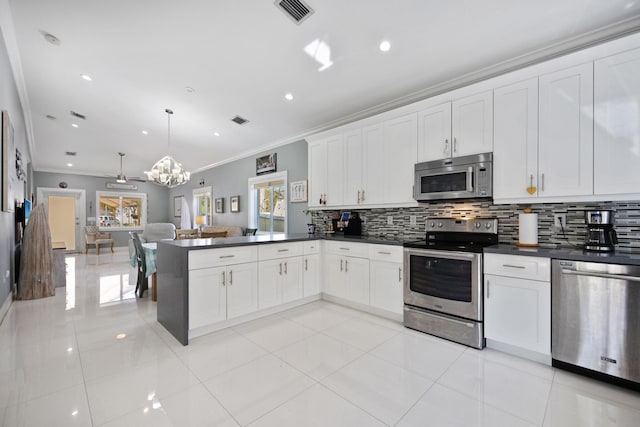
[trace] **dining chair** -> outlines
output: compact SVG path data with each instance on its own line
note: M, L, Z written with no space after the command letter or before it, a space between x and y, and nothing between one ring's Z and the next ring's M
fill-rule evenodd
M257 230L256 228L246 228L244 232L244 236L252 236L256 234Z
M227 231L223 231L219 232L202 232L201 235L202 238L213 238L226 237L227 235Z
M137 264L137 280L136 287L134 293L139 294L140 297L143 297L144 291L148 289L148 279L146 273L146 259L143 247L139 236L137 232L130 232L131 239L133 240L134 245Z

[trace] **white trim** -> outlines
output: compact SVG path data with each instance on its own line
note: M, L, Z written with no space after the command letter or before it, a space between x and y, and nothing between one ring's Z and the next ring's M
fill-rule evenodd
M38 204L43 203L48 213L48 196L57 195L61 195L65 196L74 195L76 199L76 218L77 216L76 225L76 252L80 252L83 245L82 236L82 228L86 223L86 190L82 189L68 189L43 187L39 187L35 190L37 195L36 200Z
M255 199L252 195L254 185L271 181L284 181L285 202L286 210L284 229L284 234L288 233L288 219L290 214L289 209L288 180L287 171L281 171L249 178L248 181L247 201L248 211L248 224L252 225L257 223L256 210L257 212Z
M10 292L0 308L0 324L1 326L13 302L13 297L12 292Z
M193 213L192 224L196 224L197 208L196 199L203 195L208 195L210 200L209 201L209 211L207 214L207 225L213 225L213 215L214 211L213 206L214 202L213 197L212 186L207 186L203 187L196 188L192 190L192 211Z

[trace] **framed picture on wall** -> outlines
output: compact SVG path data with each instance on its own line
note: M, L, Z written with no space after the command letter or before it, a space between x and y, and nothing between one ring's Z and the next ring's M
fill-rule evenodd
M174 217L181 217L181 213L182 201L183 196L175 196L174 199Z
M256 175L259 175L269 173L276 172L277 168L277 152L269 155L263 156L256 159Z
M7 111L2 111L2 207L2 211L9 212L14 212L14 201L13 197L15 174L15 157L16 151L14 141L14 131Z
M302 181L290 182L290 202L307 202L308 199L307 194L307 180Z
M218 213L224 213L224 198L216 198L215 201L215 212Z
M230 212L236 213L239 212L239 200L240 196L238 195L230 197Z

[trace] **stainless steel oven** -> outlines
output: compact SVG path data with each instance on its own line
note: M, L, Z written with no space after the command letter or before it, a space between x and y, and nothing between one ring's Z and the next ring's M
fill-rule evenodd
M492 153L478 154L415 164L414 198L419 201L454 199L485 198L492 197Z
M408 327L477 348L484 348L483 321L482 257L482 247L497 243L497 219L471 220L439 219L427 221L427 238L423 241L405 243L404 254L404 304L404 324Z

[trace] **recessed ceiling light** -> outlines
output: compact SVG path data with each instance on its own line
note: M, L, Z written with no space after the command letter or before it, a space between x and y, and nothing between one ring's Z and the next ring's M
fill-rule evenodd
M220 135L220 133L218 132L214 132L214 136L219 137Z
M74 165L71 163L67 163L68 168L69 167L72 167Z
M187 86L188 87L185 87L186 92L190 93L194 93L195 91L195 89L191 87Z
M77 416L79 412L78 410L74 410L71 414L73 416Z
M142 130L142 134L144 135L148 135L148 131L144 130Z
M391 46L390 42L386 40L385 40L380 43L379 48L382 52L386 52L390 50Z
M57 118L55 116L51 115L46 115L46 118L50 120L56 120Z
M47 32L40 30L41 34L42 34L46 41L52 44L57 46L60 45L61 41L55 36L54 35Z
M85 74L81 74L81 78L87 81L92 81L92 79L89 75Z
M75 128L78 128L79 127L78 124L72 123L71 126Z
M293 95L290 93L286 93L284 97L286 100L291 101L294 99Z
M121 340L127 337L126 333L120 333L116 335L116 339Z

